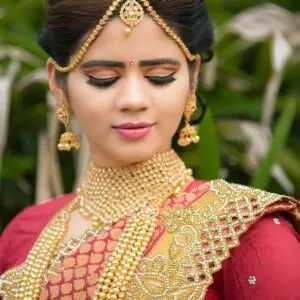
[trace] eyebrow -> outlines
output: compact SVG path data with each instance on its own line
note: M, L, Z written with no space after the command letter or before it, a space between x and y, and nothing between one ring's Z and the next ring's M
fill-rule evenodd
M85 68L102 67L100 66L108 67L112 67L125 68L126 64L123 62L118 61L102 60L91 60L86 62L81 65L81 68L85 69Z
M139 64L141 67L150 66L154 66L167 64L176 65L180 65L180 62L178 60L166 58L161 58L163 59L144 60L140 61Z
M103 60L91 60L84 63L80 66L83 69L97 67L110 67L125 68L127 63L119 61ZM175 65L180 65L180 63L178 60L167 58L163 58L161 59L145 60L141 60L139 63L139 67L155 66L168 64Z

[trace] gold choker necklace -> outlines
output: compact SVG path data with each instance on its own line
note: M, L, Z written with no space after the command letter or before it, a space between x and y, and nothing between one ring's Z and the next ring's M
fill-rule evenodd
M186 168L183 162L173 150L167 152L157 154L146 161L119 168L97 168L92 163L87 172L85 182L78 191L78 195L80 206L80 211L83 216L87 218L92 218L93 226L98 227L103 224L112 224L117 222L124 217L133 214L149 205L159 206L173 194L180 192L187 183L192 180L192 171Z

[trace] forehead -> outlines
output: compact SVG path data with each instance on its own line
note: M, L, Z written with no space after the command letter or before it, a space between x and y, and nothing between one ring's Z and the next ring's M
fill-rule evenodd
M175 58L178 60L182 61L186 60L185 56L180 48L149 16L145 16L141 23L134 28L129 36L125 36L126 25L117 17L114 18L109 22L105 26L98 37L92 45L85 56L84 61L92 59L106 58L127 61L132 61L144 59L151 59L164 57Z

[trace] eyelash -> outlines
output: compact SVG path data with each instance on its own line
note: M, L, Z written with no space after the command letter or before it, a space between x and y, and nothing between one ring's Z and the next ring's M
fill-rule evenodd
M103 79L99 79L92 76L88 76L89 79L88 79L87 83L93 86L95 86L101 88L107 88L111 86L117 82L120 78L121 77L115 77ZM174 72L169 75L165 76L145 76L145 78L149 80L152 84L158 86L162 86L167 85L175 81L176 79L174 76L175 72Z

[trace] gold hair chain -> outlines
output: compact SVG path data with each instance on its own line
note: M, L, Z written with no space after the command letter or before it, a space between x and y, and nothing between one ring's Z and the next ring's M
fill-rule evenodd
M196 56L191 53L188 48L182 40L167 24L157 13L147 0L127 0L122 6L120 10L120 17L126 26L129 26L125 30L125 34L129 35L134 27L136 27L143 19L145 14L145 10L150 17L154 20L156 24L160 26L170 38L174 40L182 50L188 59L188 60L192 61L196 59ZM94 29L89 35L85 41L83 45L79 50L69 65L65 67L61 66L56 62L54 60L54 65L56 69L60 72L65 73L69 72L75 69L82 60L91 45L97 38L104 27L112 17L118 8L124 0L114 0L104 15Z

